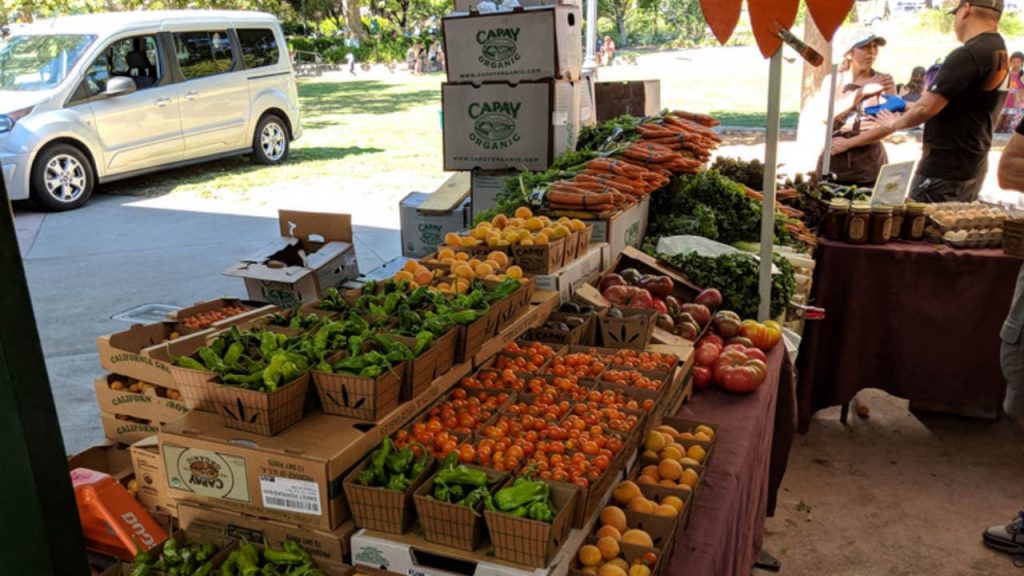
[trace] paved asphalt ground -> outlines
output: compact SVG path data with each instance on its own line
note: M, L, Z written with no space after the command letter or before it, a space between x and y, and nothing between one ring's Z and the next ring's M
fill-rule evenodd
M221 275L224 269L279 236L276 218L269 216L242 216L181 209L153 208L143 198L98 195L80 210L44 215L16 202L14 209L17 234L65 445L70 455L104 439L93 390L93 380L105 373L99 366L95 343L97 336L123 330L130 325L111 317L144 304L186 305L223 296L246 296L242 280ZM400 255L399 231L355 226L355 243L361 271L367 272Z

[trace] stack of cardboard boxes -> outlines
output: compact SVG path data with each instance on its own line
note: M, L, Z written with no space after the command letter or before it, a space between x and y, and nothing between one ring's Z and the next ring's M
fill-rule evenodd
M519 170L546 170L558 155L575 147L581 125L591 119L594 111L582 77L582 14L578 5L554 5L547 1L521 2L525 7L509 11L477 12L477 0L457 0L455 12L444 18L443 25L448 82L442 86L445 170L472 170L472 212L477 213L495 206L495 197L503 188L504 176Z

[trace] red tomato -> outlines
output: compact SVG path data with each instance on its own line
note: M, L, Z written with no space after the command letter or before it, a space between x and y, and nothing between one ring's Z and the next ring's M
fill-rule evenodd
M702 346L706 344L711 344L717 347L719 351L723 350L725 345L724 341L721 337L716 334L708 334L699 341L698 346Z
M697 365L705 367L711 366L721 353L721 349L717 348L714 344L705 344L698 347L695 356Z
M712 369L707 366L695 366L692 373L693 383L693 387L696 389L705 389L709 387L712 381Z
M767 358L765 353L761 349L748 347L743 351L748 358L761 360L763 362L767 364Z
M726 350L713 365L713 374L715 382L725 390L736 393L750 393L762 384L766 377L767 371L765 363L759 360L748 358L742 350Z

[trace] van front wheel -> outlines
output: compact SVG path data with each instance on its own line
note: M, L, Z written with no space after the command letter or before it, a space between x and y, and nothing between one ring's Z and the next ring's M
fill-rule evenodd
M254 135L253 144L253 159L256 163L266 165L275 165L281 163L287 158L289 151L289 137L284 121L277 116L272 114L264 117L258 125Z
M86 203L90 197L95 186L95 178L90 161L78 148L68 144L55 144L42 149L34 163L31 176L31 198L47 211L64 211L78 208Z

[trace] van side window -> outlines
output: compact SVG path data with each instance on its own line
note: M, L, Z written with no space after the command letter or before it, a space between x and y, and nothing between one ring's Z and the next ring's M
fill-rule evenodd
M255 68L277 64L279 60L279 53L276 38L273 31L268 29L236 29L241 46L242 58L246 68Z
M195 79L231 71L233 64L230 35L225 31L205 32L186 32L173 34L175 49L180 70L186 80Z
M97 96L106 90L106 83L110 78L119 76L130 77L135 81L137 90L144 90L157 85L162 77L165 67L160 57L155 36L138 36L115 41L100 53L89 68L86 76L87 92L89 96Z

